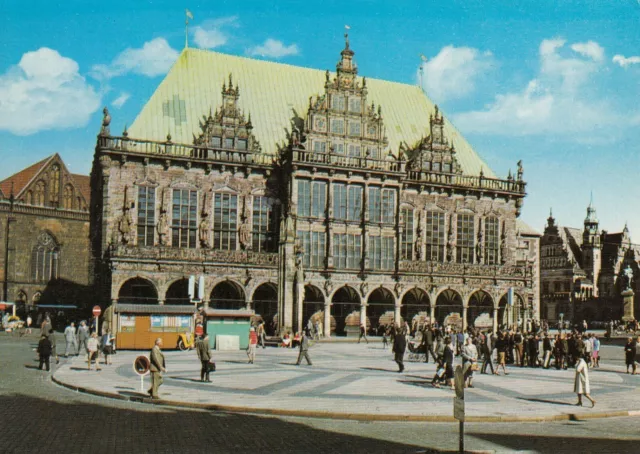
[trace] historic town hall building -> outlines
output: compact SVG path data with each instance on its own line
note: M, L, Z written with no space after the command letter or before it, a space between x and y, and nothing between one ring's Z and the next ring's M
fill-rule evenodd
M276 319L279 330L299 330L312 317L323 322L325 334L342 334L364 322L375 328L381 323L428 318L441 322L490 326L538 316L538 235L518 220L525 193L522 164L504 179L498 178L417 86L359 77L348 38L334 73L186 48L133 124L119 136L111 131L107 109L97 143L91 179L92 194L91 223L93 253L102 303L191 304L187 289L189 276L203 277L194 295L203 295L203 304L218 309L251 309L268 321Z

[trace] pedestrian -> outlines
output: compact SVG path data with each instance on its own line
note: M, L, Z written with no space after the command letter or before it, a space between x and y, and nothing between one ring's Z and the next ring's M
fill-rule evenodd
M583 353L585 361L589 367L591 364L592 356L593 344L591 338L591 334L587 334L586 336L585 334L583 341L584 349Z
M516 364L518 364L522 367L524 364L524 355L523 357L524 352L523 339L520 328L519 327L514 335L514 344L516 352Z
M162 372L167 372L166 368L165 359L161 349L163 341L162 338L157 338L150 353L150 363L151 383L151 387L148 391L148 393L152 399L159 399L158 390L163 383Z
M300 365L303 357L304 357L310 367L312 363L308 353L309 343L307 333L303 330L301 334L301 339L299 349L299 354L297 360L296 365Z
M265 339L265 325L264 321L261 321L258 326L257 330L257 334L260 344L264 350L266 348Z
M211 354L209 346L209 336L205 333L204 337L199 337L196 343L196 351L199 359L201 363L201 382L211 382L210 377L211 365Z
M49 331L49 335L48 337L51 344L51 355L55 358L56 362L56 364L60 364L59 356L57 352L57 346L55 337L55 333L54 329L50 329Z
M49 339L46 335L42 335L38 344L37 351L39 355L39 369L42 370L44 364L46 367L46 371L50 371L50 358L52 351L52 345Z
M47 336L51 327L51 324L50 319L48 314L47 314L41 325L41 335L43 335Z
M498 352L498 363L496 369L496 375L499 375L499 369L502 365L504 375L508 375L506 368L506 360L507 350L509 347L508 341L505 338L504 332L501 332L498 339L496 343L496 347Z
M393 348L394 358L399 367L399 373L402 373L404 370L404 366L403 361L407 343L406 342L406 332L402 328L394 338Z
M78 329L78 356L82 350L85 355L88 351L88 343L89 335L87 327L85 321L81 321L80 325Z
M32 331L31 326L33 322L32 318L29 314L26 321L27 325L26 335L27 334L32 334Z
M430 353L435 363L437 359L434 349L435 334L433 329L430 325L425 330L424 336L423 336L425 344L425 363L429 363L429 355Z
M486 336L484 340L481 343L481 352L483 359L483 363L481 369L481 374L487 374L487 366L489 366L491 370L491 374L497 375L497 373L494 369L491 356L491 350L489 336Z
M359 344L361 340L363 337L364 339L368 345L368 340L366 336L366 328L364 324L361 324L360 327L360 332L358 342Z
M578 406L582 406L582 394L591 402L593 408L596 402L590 395L590 384L588 372L588 366L582 357L578 359L576 366L574 390L578 397L578 402L575 404Z
M552 349L551 339L549 338L548 333L544 333L543 344L543 353L544 351L543 367L544 369L548 369L550 365L550 364Z
M78 348L75 325L72 321L69 326L66 327L64 333L66 344L65 353L65 357L68 357L70 350L74 354L77 352Z
M249 363L252 364L254 363L256 354L256 350L258 341L257 332L256 334L255 328L251 327L249 333L249 341L247 350L247 354L249 359Z
M102 337L102 350L105 359L104 362L105 365L109 365L113 363L110 360L110 356L114 353L113 344L114 336L111 335L109 328L106 328L105 333Z
M387 327L385 325L383 328L382 344L383 342L383 349L386 349L388 346L388 336L389 332Z
M91 364L92 360L95 360L96 370L102 370L99 366L99 353L98 351L99 345L97 333L93 332L87 342L88 362L88 369L91 370Z
M454 371L453 367L454 357L454 349L451 342L451 340L448 336L444 341L445 344L444 349L443 359L445 367L445 376L446 380L448 380L451 390L455 390L454 381Z
M464 346L461 352L462 357L463 361L463 367L465 383L465 387L473 388L473 374L477 367L478 352L476 347L473 343L473 337L468 337Z

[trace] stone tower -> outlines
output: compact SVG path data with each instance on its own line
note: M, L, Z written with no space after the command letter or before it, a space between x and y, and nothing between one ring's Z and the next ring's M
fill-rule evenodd
M587 208L587 215L584 221L583 239L582 248L584 269L588 277L593 283L593 296L598 298L598 278L600 273L601 263L601 238L599 230L599 225L595 209L593 205L593 198L592 196L590 202Z

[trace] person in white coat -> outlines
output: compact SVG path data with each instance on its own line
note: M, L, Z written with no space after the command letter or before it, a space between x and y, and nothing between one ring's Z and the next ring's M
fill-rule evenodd
M582 406L582 394L591 402L593 408L596 402L590 395L590 384L589 377L588 366L583 357L579 359L576 364L575 369L575 376L574 391L578 397L578 401L575 405Z

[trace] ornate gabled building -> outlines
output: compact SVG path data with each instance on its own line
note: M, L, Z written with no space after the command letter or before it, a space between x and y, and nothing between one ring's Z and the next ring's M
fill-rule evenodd
M363 322L376 329L381 323L434 319L452 324L486 326L511 323L538 314L536 255L518 260L519 216L526 189L521 162L515 177L498 178L417 86L359 77L348 37L334 73L186 48L131 127L120 136L111 135L108 111L98 138L92 174L92 246L102 302L137 302L153 304L188 303L187 278L198 275L205 306L228 309L252 309L268 321L277 320L277 330L300 330L311 318L322 321L326 334L343 334ZM509 289L513 288L513 307L507 305Z
M639 282L640 246L632 243L627 226L620 233L609 233L600 229L595 207L591 201L588 207L583 229L565 227L557 225L554 216L550 214L541 241L541 283L542 317L552 321L563 320L575 320L602 321L621 318L623 314L622 298L621 293L630 287L635 293L635 314L640 310L638 296L640 289ZM631 282L625 282L627 269L631 271Z
M81 307L87 304L92 281L90 277L89 216L90 184L88 176L71 174L58 154L54 154L0 182L0 275L3 292L0 298L32 305L41 304L52 305L67 304Z

